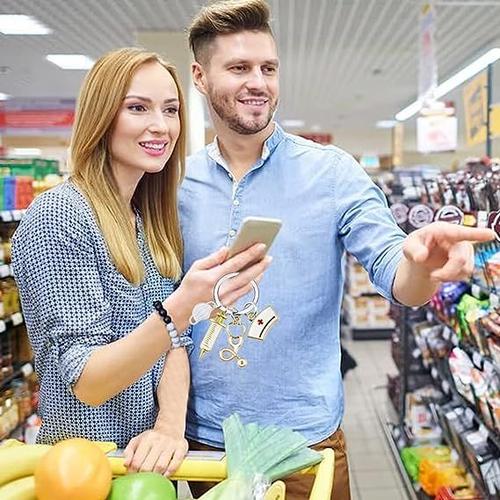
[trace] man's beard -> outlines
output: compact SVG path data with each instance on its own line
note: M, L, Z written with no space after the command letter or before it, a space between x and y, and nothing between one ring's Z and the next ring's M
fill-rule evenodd
M257 118L242 118L237 112L229 103L229 99L225 95L218 94L214 91L210 89L209 94L210 103L213 109L220 119L232 130L243 135L250 135L255 134L265 129L272 119L277 106L277 101L273 101L268 97L269 110L266 116L261 116ZM252 97L262 97L259 94Z

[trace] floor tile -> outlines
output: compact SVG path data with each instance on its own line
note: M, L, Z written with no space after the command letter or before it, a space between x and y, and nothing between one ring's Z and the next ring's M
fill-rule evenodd
M345 401L345 413L342 425L346 436L352 482L354 486L353 491L361 500L380 499L388 500L405 498L398 473L385 441L385 436L378 419L377 410L383 410L387 404L385 385L387 380L387 373L395 373L396 370L390 354L390 343L386 341L349 341L344 344L359 365L348 373L344 381Z
M370 454L372 455L360 454L356 455L354 460L351 461L351 467L355 474L358 471L373 471L388 470L392 470L391 457L384 453Z
M359 495L360 500L406 500L406 496L400 490L396 489L361 489Z
M363 470L353 471L356 475L358 487L360 491L364 489L385 489L389 488L394 489L399 489L399 477L396 477L392 470L388 469L384 470Z

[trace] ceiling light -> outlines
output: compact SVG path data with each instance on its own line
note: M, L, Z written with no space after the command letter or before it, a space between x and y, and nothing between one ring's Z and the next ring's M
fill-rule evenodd
M0 101L8 100L11 96L5 93L0 92Z
M439 99L478 73L485 69L489 65L500 59L500 48L493 48L481 56L473 62L439 85L436 88L434 92L434 98ZM395 115L396 120L400 121L404 121L418 113L423 106L423 101L420 99L408 106Z
M36 19L30 16L24 15L0 15L0 33L7 35L47 35L53 32L52 30L44 25Z
M376 122L376 128L387 129L394 128L397 123L397 121L393 120L380 120Z
M78 54L50 54L45 57L49 61L63 69L80 70L86 70L90 69L94 65L94 61L88 57L84 55Z
M304 126L305 124L306 123L302 120L298 119L285 119L281 121L281 123L283 127L292 128L299 128Z
M42 152L41 149L37 148L12 148L9 153L15 156L40 156Z

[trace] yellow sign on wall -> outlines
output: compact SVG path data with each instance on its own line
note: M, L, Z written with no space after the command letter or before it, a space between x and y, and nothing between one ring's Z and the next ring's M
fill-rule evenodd
M485 71L464 88L463 94L464 98L464 102L465 124L466 128L465 132L467 145L471 146L485 142L486 138L487 88L487 77Z
M500 136L500 104L496 104L492 106L490 117L490 125L491 133L492 137L496 137Z
M463 94L464 100L465 128L466 141L468 146L472 146L486 142L487 127L486 129L487 115L487 76L485 71L464 88ZM495 104L492 108L490 116L490 133L492 137L500 136L500 104Z

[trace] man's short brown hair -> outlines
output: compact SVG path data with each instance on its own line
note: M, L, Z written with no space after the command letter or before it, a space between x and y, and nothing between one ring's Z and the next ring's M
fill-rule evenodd
M218 35L235 33L247 30L267 32L272 35L270 24L270 10L265 0L222 0L203 7L193 21L188 31L190 47L197 62L206 62L210 45Z

